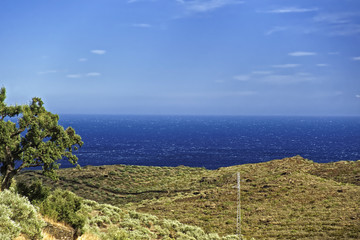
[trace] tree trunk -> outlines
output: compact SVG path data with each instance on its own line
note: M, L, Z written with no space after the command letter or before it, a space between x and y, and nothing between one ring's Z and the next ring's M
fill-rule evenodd
M10 188L13 177L15 176L17 172L11 164L10 163L7 167L6 165L6 170L2 180L1 183L1 191L3 191Z

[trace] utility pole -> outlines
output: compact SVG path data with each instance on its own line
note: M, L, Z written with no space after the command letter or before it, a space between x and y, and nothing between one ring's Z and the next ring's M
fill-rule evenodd
M237 196L237 233L239 237L239 240L241 240L242 239L241 234L241 207L240 190L240 172L237 172L237 185L236 187L238 191Z

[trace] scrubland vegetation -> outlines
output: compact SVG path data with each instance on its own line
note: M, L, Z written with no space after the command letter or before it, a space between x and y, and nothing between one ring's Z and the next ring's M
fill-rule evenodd
M45 222L39 218L36 208L30 203L28 199L19 195L8 190L3 190L5 191L0 192L0 239L6 240L9 239L13 239L21 234L22 234L31 239L42 239L42 228L45 226Z
M29 197L35 206L34 210L56 221L66 223L80 239L238 239L234 234L236 230L236 171L241 173L241 191L242 233L246 239L329 239L360 239L360 161L351 162L345 161L323 164L318 164L298 156L263 163L242 165L212 170L179 166L175 168L114 165L115 166L88 166L81 169L63 169L59 171L60 180L56 182L46 179L37 171L24 171L17 179L17 191ZM15 227L12 235L21 233L29 239L34 236ZM39 221L37 229L42 229L44 234L49 232L40 218L33 218ZM7 214L12 221L18 224L8 211ZM36 182L31 183L33 179L42 179L42 183ZM25 202L29 205L29 200L21 198Z

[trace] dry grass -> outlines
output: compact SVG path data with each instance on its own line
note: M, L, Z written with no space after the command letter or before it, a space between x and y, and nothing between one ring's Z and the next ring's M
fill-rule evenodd
M79 240L99 240L101 239L97 236L92 234L86 233L84 234L78 238L76 239Z
M63 222L59 222L50 218L46 216L42 216L42 219L46 222L54 226L59 227L57 228L69 229L69 230L73 228L70 225Z
M14 239L15 240L27 240L27 238L22 234L19 235L19 236Z
M43 232L44 240L57 240L55 237L50 234L46 232Z
M58 240L55 237L46 232L42 232L44 238L42 239L47 240ZM25 236L21 234L21 235L15 238L14 240L29 240L29 239L25 237ZM94 239L90 239L88 240L92 240Z

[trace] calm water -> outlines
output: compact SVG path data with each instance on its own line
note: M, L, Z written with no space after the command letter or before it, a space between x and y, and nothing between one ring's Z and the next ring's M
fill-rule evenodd
M360 117L227 117L163 116L109 116L87 115L62 115L59 122L64 126L72 126L82 137L85 144L77 154L81 166L90 165L124 164L162 166L176 166L181 165L203 167L210 169L233 165L248 163L254 163L298 155L308 158L317 162L326 162L344 160L360 160ZM61 167L70 167L68 163L64 162Z

